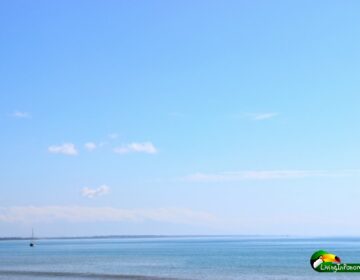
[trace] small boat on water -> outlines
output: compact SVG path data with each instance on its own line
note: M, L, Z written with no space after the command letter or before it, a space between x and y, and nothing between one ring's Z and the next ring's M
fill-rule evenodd
M32 228L32 234L31 239L29 245L30 247L34 247L35 246L34 231Z

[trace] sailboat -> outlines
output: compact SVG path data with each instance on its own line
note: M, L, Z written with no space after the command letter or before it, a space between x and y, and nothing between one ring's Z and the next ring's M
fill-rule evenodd
M35 246L34 231L32 228L32 234L31 239L29 245L30 247L34 247Z

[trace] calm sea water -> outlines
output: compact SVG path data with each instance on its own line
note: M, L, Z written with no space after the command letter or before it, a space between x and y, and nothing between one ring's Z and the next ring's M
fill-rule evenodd
M322 279L360 279L360 274L338 274L318 273L312 270L309 264L309 258L314 251L323 249L336 254L345 262L360 262L360 239L352 238L320 239L224 237L186 237L181 238L130 238L108 239L64 240L38 240L36 247L30 248L27 241L0 241L0 280L59 279L75 280L86 279L125 279L138 280L177 279L242 280L279 279L283 280Z

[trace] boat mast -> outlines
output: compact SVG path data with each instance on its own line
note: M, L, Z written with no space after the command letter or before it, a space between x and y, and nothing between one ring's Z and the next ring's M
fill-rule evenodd
M32 233L31 240L29 245L30 247L34 247L35 242L34 239L34 231L32 227Z

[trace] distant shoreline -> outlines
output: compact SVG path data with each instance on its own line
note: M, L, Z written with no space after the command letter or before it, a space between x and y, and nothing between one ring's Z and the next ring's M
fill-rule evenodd
M261 237L266 238L266 237L279 238L291 237L287 235L272 235L274 236L266 235L98 235L96 236L78 236L60 237L62 236L56 237L36 237L35 239L49 240L60 239L98 239L126 239L149 238L194 238L215 237L234 237L253 238L257 237L257 238ZM28 240L32 237L0 237L0 241L13 240Z
M206 238L204 237L211 238L231 237L248 238L264 238L268 239L279 238L283 239L287 238L316 239L343 239L341 238L359 239L359 236L307 236L285 235L98 235L96 236L73 236L65 237L67 236L60 237L62 236L56 237L36 237L35 240L58 240L56 239L65 240L73 240L96 239L133 239L150 238L148 239L155 238L153 239L160 238ZM13 241L30 240L32 237L0 237L0 241Z

